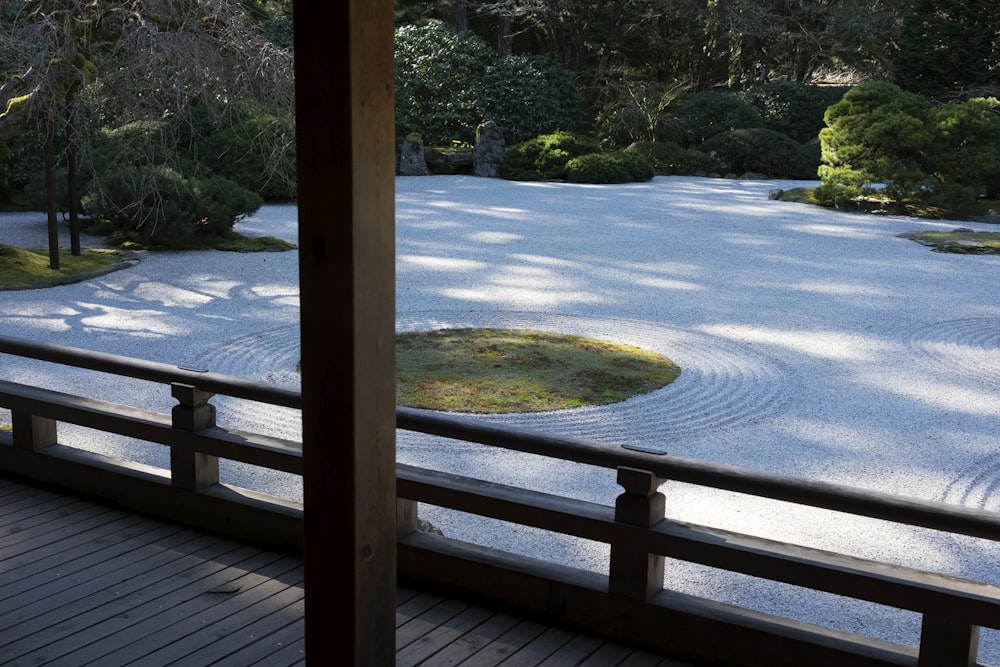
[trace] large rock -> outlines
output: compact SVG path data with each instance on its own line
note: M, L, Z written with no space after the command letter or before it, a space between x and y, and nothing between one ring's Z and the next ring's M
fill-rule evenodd
M420 135L412 134L404 138L400 143L398 173L403 176L424 176L430 173L425 159L423 143Z
M474 162L473 173L477 176L491 178L499 177L500 164L506 152L506 144L502 133L494 121L486 121L477 128L477 136L474 151Z

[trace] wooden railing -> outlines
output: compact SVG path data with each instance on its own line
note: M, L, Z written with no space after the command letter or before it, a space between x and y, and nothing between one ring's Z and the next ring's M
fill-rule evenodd
M980 627L1000 628L1000 586L664 519L665 496L658 489L669 480L991 540L1000 540L1000 518L989 512L623 448L580 439L522 432L398 407L397 428L611 469L624 490L612 507L401 464L397 466L399 577L506 604L531 614L653 648L696 658L750 665L912 665L940 667L975 665ZM299 393L219 374L1 337L0 351L169 385L178 405L167 415L0 380L0 405L12 411L12 432L0 434L0 468L83 491L104 495L129 506L212 529L294 546L301 546L301 506L226 484L219 477L219 457L297 474L302 472L300 443L217 427L211 395L220 394L300 409ZM677 559L916 612L923 616L919 648L905 647L674 592L664 589L664 558ZM609 544L607 576L456 541L417 530L420 502ZM58 422L68 422L171 447L169 471L69 448L57 442Z

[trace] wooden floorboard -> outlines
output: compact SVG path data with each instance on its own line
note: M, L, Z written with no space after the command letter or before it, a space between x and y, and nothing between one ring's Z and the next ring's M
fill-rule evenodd
M121 510L107 504L0 473L0 666L41 665L48 667L102 666L267 667L305 666L302 559ZM398 587L396 598L396 667L692 667L686 663L527 620L481 606L408 587Z

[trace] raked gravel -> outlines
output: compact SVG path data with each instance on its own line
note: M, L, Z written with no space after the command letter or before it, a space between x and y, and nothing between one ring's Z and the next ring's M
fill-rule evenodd
M400 330L481 325L534 328L611 339L666 353L683 368L679 380L660 391L612 406L531 415L478 417L484 421L591 438L617 448L621 443L760 470L995 510L1000 507L1000 257L940 254L895 235L907 231L988 225L845 213L767 199L768 190L803 183L659 177L648 183L610 186L512 182L465 177L397 178L397 326ZM299 307L296 252L246 254L202 251L145 254L137 266L83 282L51 289L1 292L0 333L251 377L293 387L297 381ZM1000 584L1000 548L995 544L670 483L664 487L669 517ZM910 645L916 643L920 621L915 615L671 561L666 584L675 589ZM609 505L618 491L611 472L400 432L398 459ZM425 507L423 514L450 535L603 572L606 547ZM166 388L4 356L3 377L165 411L173 404ZM296 412L217 398L221 423L298 439L301 430ZM164 449L62 428L64 439L89 448L164 465ZM270 204L236 228L246 234L297 239L295 206ZM0 215L0 242L34 248L45 246L45 217L37 212ZM226 480L295 499L302 493L296 478L230 465ZM1000 637L984 630L980 660L1000 662Z

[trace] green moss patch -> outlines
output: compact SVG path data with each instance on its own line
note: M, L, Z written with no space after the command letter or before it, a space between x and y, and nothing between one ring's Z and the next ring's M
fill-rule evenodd
M406 407L470 413L510 413L547 411L613 403L666 386L680 375L681 369L667 357L631 346L580 337L529 330L470 328L401 333L396 336L397 403Z
M1000 232L979 232L963 229L959 229L949 232L906 232L899 237L908 238L924 245L931 247L937 251L962 254L1000 254Z
M28 250L0 244L0 288L19 288L42 287L73 282L91 274L105 270L123 260L119 251L90 249L83 251L80 256L74 257L67 251L60 251L60 270L53 270L49 268L48 250Z

